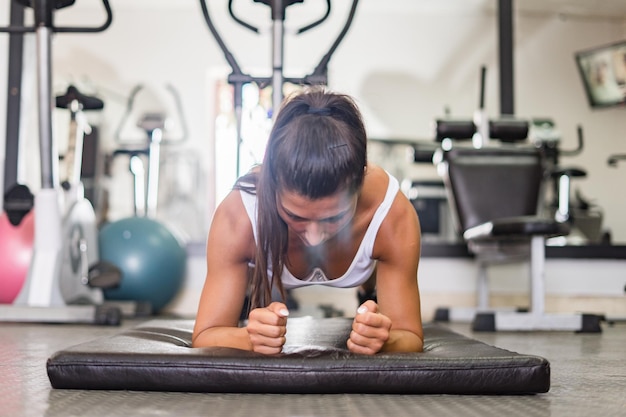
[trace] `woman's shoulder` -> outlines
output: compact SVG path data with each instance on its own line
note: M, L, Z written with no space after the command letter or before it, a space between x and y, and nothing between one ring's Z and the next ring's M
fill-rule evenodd
M251 221L248 216L243 202L240 195L246 191L238 190L232 190L221 202L216 209L211 224L211 229L209 233L210 240L217 241L232 248L239 248L234 250L241 254L241 259L252 259L254 251L255 240Z
M387 193L389 182L389 176L385 170L374 164L368 163L362 187L359 196L359 203L357 209L361 216L365 219L368 224L371 219L378 208L383 202Z
M373 164L368 164L368 172L364 186L363 193L372 204L377 207L383 202L389 190L392 181L397 182L397 179L381 167ZM417 216L414 208L408 199L399 188L398 192L394 195L392 203L388 213L387 218L396 219L404 219L406 215Z
M367 199L372 201L374 203L377 201L382 202L387 191L391 178L390 174L381 167L372 163L368 163L362 191L362 196Z
M214 213L213 222L219 222L227 224L230 230L239 230L243 228L250 228L250 222L241 221L247 219L246 209L241 195L247 191L233 188L218 205Z

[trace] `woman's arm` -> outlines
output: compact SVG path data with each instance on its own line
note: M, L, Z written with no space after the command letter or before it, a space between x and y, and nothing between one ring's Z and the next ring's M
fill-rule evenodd
M254 251L254 240L252 228L238 191L232 191L216 210L208 236L206 252L207 269L205 282L201 295L193 333L192 341L193 347L222 346L251 350L251 345L246 328L237 328L247 289L248 262L252 259Z
M240 197L239 190L230 193L216 211L207 242L207 271L205 283L201 296L192 339L192 347L223 346L269 354L280 352L285 341L286 323L288 312L284 304L276 302L265 308L257 308L250 312L247 326L239 329L238 324L248 285L248 264L254 256L255 245L252 227Z
M416 210L402 193L398 193L390 210L378 232L374 247L374 257L378 259L376 275L377 303L369 301L362 305L353 322L353 331L348 342L349 350L360 353L372 354L380 351L423 351L423 334L417 278L417 271L420 253L420 230Z

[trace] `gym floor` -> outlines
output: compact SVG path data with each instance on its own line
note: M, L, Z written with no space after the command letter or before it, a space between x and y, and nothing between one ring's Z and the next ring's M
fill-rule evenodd
M626 416L626 324L605 325L602 334L578 334L566 332L508 333L473 333L467 324L449 324L453 330L495 346L518 352L543 356L551 362L551 388L549 393L529 396L375 395L292 395L214 394L156 392L61 390L52 389L46 373L46 361L54 352L82 342L117 333L124 329L138 325L142 321L125 319L121 327L101 327L80 325L0 324L0 417L71 416L89 417L108 416L252 416L259 417L296 416L345 417L372 416L477 416L481 417L550 416Z

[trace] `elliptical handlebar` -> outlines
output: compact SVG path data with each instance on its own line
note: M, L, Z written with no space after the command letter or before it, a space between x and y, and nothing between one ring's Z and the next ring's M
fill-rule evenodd
M113 14L108 0L101 0L106 13L106 20L102 25L95 27L82 27L54 26L52 16L52 9L64 7L73 4L73 1L68 1L59 7L53 7L53 1L47 0L35 0L26 2L15 0L27 7L33 7L35 11L35 24L32 26L17 26L0 27L0 32L19 33L24 33L35 32L37 28L43 25L49 28L54 32L59 33L93 33L102 32L109 28L113 20Z
M308 25L306 25L297 30L297 34L301 34L319 25L325 21L329 16L331 12L331 0L326 0L326 9L325 13L322 17L316 21L313 22Z
M233 71L228 75L227 80L233 87L237 135L237 154L236 171L239 176L239 156L241 141L241 124L243 85L247 83L256 83L260 89L272 85L272 118L278 113L283 97L283 84L287 82L297 85L327 85L328 64L332 56L350 28L359 0L353 0L348 17L342 29L329 50L322 58L312 73L301 78L285 77L283 73L284 33L284 27L285 11L287 7L296 3L301 3L305 0L252 0L271 6L272 22L272 77L255 77L242 71L236 59L226 45L214 24L207 6L207 0L200 0L203 15L209 29L222 51L227 62ZM323 17L299 30L299 34L316 27L328 18L331 8L331 0L326 0L327 10ZM228 7L230 15L237 23L253 31L258 33L258 29L237 17L232 10L233 0L229 0Z
M344 26L333 44L329 50L324 56L311 74L305 77L305 84L326 84L327 80L328 64L334 53L339 45L343 40L351 25L358 5L358 0L353 0L349 14Z
M297 3L303 3L304 0L284 0L280 8L276 7L275 1L269 0L253 0L254 2L266 4L272 8L272 16L273 20L284 20L285 18L287 7ZM331 0L326 0L326 9L323 16L319 19L298 29L296 34L301 34L321 24L329 17L331 10ZM258 28L238 17L234 12L233 8L234 0L229 0L228 5L228 10L231 17L235 22L249 30L258 33L260 32Z
M200 3L204 17L208 27L223 53L224 53L225 58L232 70L233 74L238 75L244 75L240 67L233 54L229 50L225 44L221 36L217 30L210 16L208 8L205 0L200 0ZM252 82L252 79L248 80Z
M272 77L256 77L243 73L236 59L226 45L223 39L215 27L205 0L200 0L203 15L208 27L223 53L226 60L231 68L232 72L228 80L230 84L254 82L262 86L271 83ZM285 77L284 80L295 84L313 85L314 84L326 84L328 65L335 51L347 33L352 23L358 4L358 0L353 0L351 8L347 19L341 31L329 50L322 58L312 73L301 78ZM331 10L331 0L326 0L327 7L324 16L316 21L299 29L298 34L303 33L317 26L326 20L330 14ZM257 28L237 17L232 10L232 4L234 0L229 0L228 6L231 17L239 24L256 33L259 32ZM293 4L303 2L303 0L285 0L282 10L282 18L284 18L284 9ZM253 0L256 2L261 2L273 7L274 3L267 0ZM277 12L273 10L273 18L277 17Z
M101 0L107 16L105 23L100 26L96 27L55 27L54 30L55 32L64 33L94 33L101 32L107 29L112 23L113 17L111 8L108 0Z
M233 4L234 0L229 0L228 3L228 10L229 14L234 21L245 28L253 32L258 34L260 30L256 27L248 23L241 19L234 13L233 8Z

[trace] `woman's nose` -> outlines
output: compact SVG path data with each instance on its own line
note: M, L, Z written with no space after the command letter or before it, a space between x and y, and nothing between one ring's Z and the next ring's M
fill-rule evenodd
M305 230L304 235L304 239L307 244L311 246L315 246L323 242L326 238L326 234L323 228L319 223L315 222L309 222Z

